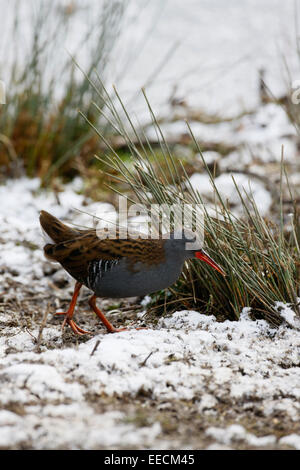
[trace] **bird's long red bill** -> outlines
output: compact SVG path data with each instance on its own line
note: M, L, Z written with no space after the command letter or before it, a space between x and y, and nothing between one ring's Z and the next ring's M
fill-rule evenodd
M200 251L196 252L195 255L197 258L205 262L211 266L219 272L224 276L226 276L226 274L224 270L203 250Z

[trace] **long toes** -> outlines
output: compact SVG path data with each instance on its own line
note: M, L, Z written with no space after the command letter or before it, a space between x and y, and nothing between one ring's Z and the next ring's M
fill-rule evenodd
M128 331L128 328L114 328L110 330L107 331L110 333L116 333L124 331Z
M65 328L66 324L69 324L69 326L72 321L67 315L68 314L66 314L62 324L62 330Z
M54 315L66 315L69 313L67 312L55 312Z
M95 334L91 332L83 329L77 326L79 325L76 325L76 327L76 328L79 333L84 335L85 334L92 335Z
M64 314L65 316L65 317L62 324L62 331L65 327L67 323L71 328L74 333L80 336L87 334L93 335L94 334L81 328L70 318L68 317L68 313L66 312L59 312L56 314Z
M81 328L72 320L69 320L68 323L75 334L82 336L86 334L92 335L94 334Z

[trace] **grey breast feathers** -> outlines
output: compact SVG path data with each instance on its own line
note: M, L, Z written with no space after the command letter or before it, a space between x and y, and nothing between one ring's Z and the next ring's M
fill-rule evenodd
M119 258L114 260L97 260L89 262L88 271L87 284L89 288L93 290L94 286L98 284L106 273L110 272L119 262Z

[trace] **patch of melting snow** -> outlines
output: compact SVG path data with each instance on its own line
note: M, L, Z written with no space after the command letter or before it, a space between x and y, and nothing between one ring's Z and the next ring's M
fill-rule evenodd
M132 424L126 422L126 416L123 412L113 411L97 414L93 409L82 402L77 403L61 405L34 406L28 407L27 414L22 417L5 410L0 410L0 448L17 448L23 445L31 446L36 449L61 449L65 448L82 449L116 448L121 445L128 448L150 445L162 431L158 422L150 426L137 428Z
M300 435L294 434L290 434L290 435L282 437L279 441L279 443L285 445L295 448L296 450L300 450Z
M229 202L232 206L232 211L234 212L243 213L243 206L235 185L235 183L240 190L245 202L247 202L247 194L250 198L252 196L259 211L263 216L269 213L272 202L272 198L269 192L265 187L263 183L252 177L238 173L233 174L228 173L224 173L213 180L220 194L224 200ZM198 191L203 196L213 198L214 189L208 174L195 173L189 178L193 189Z
M296 314L289 305L279 301L275 303L275 305L276 309L280 312L280 316L284 319L287 324L291 326L296 328L300 328L300 320L296 315ZM300 299L298 299L298 302L300 302Z
M262 162L280 162L281 158L281 148L284 143L284 152L285 160L292 162L296 161L298 154L295 136L295 130L286 113L281 107L273 103L270 103L258 108L254 113L245 115L233 122L222 122L212 125L194 121L190 122L191 128L194 135L198 140L205 142L212 142L238 146L237 161L239 165L252 162L254 157ZM162 124L161 128L165 135L170 138L186 133L187 129L184 120L172 123ZM150 137L155 138L155 131L149 128L149 133ZM249 150L250 145L251 153Z
M255 447L266 447L271 446L276 443L276 438L274 435L270 435L258 437L251 433L248 433L243 426L237 424L233 424L226 428L209 427L206 431L207 436L214 438L217 442L219 444L228 446L235 443L241 443L248 444Z

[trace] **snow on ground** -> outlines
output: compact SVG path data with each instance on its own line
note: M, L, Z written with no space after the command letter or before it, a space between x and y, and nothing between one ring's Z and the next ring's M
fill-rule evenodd
M232 121L222 121L218 123L210 124L189 120L193 134L199 142L201 148L201 142L211 142L238 146L241 150L238 154L238 159L230 162L225 159L224 166L226 170L229 162L233 168L235 164L239 164L238 169L242 165L253 163L253 158L258 159L262 162L280 162L281 158L281 149L284 145L284 156L286 161L296 162L298 154L295 129L292 123L290 122L284 109L274 103L270 103L259 107L254 111ZM183 119L181 120L161 125L162 130L168 139L188 132L187 126ZM150 128L149 135L151 138L155 138L154 130Z
M232 212L241 215L245 211L235 185L239 188L243 197L246 202L248 201L247 196L252 197L258 209L262 216L266 216L270 213L270 209L272 204L272 196L262 183L258 181L254 178L250 178L246 175L238 173L233 175L234 179L230 173L224 173L213 180L223 200L231 202ZM193 188L201 194L205 198L209 197L213 200L214 188L208 174L198 173L194 173L190 178L190 182Z
M59 196L60 206L54 195L38 189L39 180L18 179L0 187L1 208L0 281L5 288L0 306L0 448L84 448L175 448L180 445L189 448L235 448L242 446L257 448L299 448L300 435L294 431L299 422L300 410L299 325L287 305L277 304L285 323L277 330L271 329L265 321L250 321L247 308L243 311L240 321L217 322L213 316L206 316L194 311L181 311L159 321L155 328L150 327L146 330L131 330L114 335L106 334L100 325L95 336L79 344L65 342L59 323L49 317L38 351L34 340L38 335L43 313L38 311L39 321L31 327L22 327L22 313L16 314L4 304L16 287L9 287L10 278L20 284L16 300L22 305L22 289L29 285L37 294L59 295L49 289L49 277L45 276L44 269L49 263L45 262L40 247L42 243L38 221L39 210L46 209L60 217L90 226L88 216L69 212L73 206L91 213L110 208L92 203L73 190L80 186L80 180L66 187ZM197 431L191 443L187 438L168 439L159 417L167 408L182 402L192 404L195 415L205 420L203 436L197 441ZM253 417L254 421L269 420L272 424L275 419L292 423L279 434L272 431L272 425L257 434L238 419L244 415ZM140 399L146 408L148 402L154 403L158 416L137 424L128 406ZM238 410L234 423L221 423L219 406ZM120 399L129 404L120 409Z
M192 131L199 143L201 149L210 143L226 145L235 149L224 155L215 151L204 151L203 156L206 163L216 175L214 182L223 200L228 202L233 213L239 216L245 211L236 187L237 186L250 210L253 210L249 201L249 196L253 199L260 213L264 216L270 215L273 204L277 204L280 190L280 162L283 154L285 165L290 168L289 172L289 180L297 197L299 189L299 151L297 147L297 138L294 126L289 120L286 113L282 107L271 103L258 107L256 111L231 121L214 124L206 124L199 122L190 122ZM214 206L214 188L206 171L201 156L196 154L197 170L190 177L190 181L193 188L200 193L205 203ZM188 132L186 124L183 120L160 125L168 140L180 135L184 135ZM283 190L284 198L290 199L287 186L284 181ZM154 131L150 128L149 135L154 138Z
M167 443L158 438L161 431L158 421L146 427L135 428L132 423L126 422L126 414L119 412L94 413L92 406L86 402L86 396L93 396L100 403L103 395L134 398L142 393L155 400L166 403L173 400L194 400L200 411L209 417L215 415L217 402L242 403L241 409L256 408L266 417L280 413L285 418L299 422L300 404L299 334L283 325L277 332L270 329L264 321L253 322L247 319L237 322L216 323L215 319L192 311L177 312L170 318L161 321L157 329L124 332L117 335L100 334L77 347L48 350L44 347L39 355L34 350L35 346L31 336L16 330L11 332L10 338L1 337L1 361L0 380L4 385L0 392L0 402L3 409L0 413L0 447L19 447L25 442L35 448L80 448L150 446L168 447ZM274 434L258 437L246 431L242 425L232 425L227 429L207 426L205 433L217 443L231 445L235 442L245 442L254 447L264 447L278 445L278 439ZM299 449L300 435L288 435L281 437L280 442ZM11 407L15 403L24 410L22 416L4 409ZM45 328L44 335L60 336L59 328ZM4 353L9 348L13 348L13 354ZM101 341L95 351L95 343ZM35 337L38 331L31 331Z

